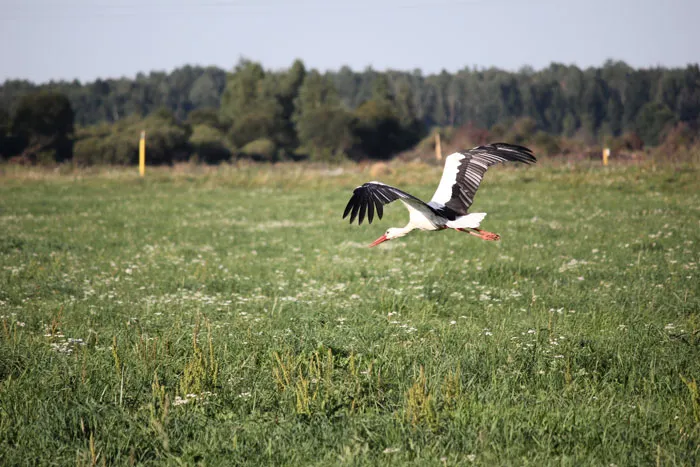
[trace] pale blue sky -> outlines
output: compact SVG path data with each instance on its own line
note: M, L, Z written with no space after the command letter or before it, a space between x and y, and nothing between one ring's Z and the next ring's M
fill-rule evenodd
M138 71L169 70L186 64L213 65L229 69L243 56L261 62L265 68L287 68L296 57L303 59L308 68L337 69L345 64L358 71L370 65L378 70L420 68L427 74L443 70L454 71L465 66L496 66L513 71L527 64L538 70L554 61L586 67L600 65L608 58L623 60L635 67L678 66L700 62L700 0L529 0L358 0L354 2L257 0L0 0L0 82L8 78L25 78L37 82L59 79L93 80L100 77L134 76Z

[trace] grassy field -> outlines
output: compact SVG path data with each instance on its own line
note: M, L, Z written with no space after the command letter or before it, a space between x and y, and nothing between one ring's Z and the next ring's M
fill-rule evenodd
M174 170L150 168L141 180L134 169L53 173L9 168L0 178L0 465L619 465L698 465L700 456L700 273L700 170L687 168L569 166L541 163L530 168L497 166L488 172L471 211L489 213L481 227L502 235L501 242L486 242L456 231L418 232L372 249L365 246L391 226L403 226L408 218L400 203L387 206L383 220L352 227L340 217L353 187L372 178L365 169L323 170L299 166ZM408 165L382 178L429 200L439 177L439 168Z

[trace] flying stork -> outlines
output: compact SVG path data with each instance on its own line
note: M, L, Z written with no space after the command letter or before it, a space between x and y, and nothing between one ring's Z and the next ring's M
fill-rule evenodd
M390 228L368 247L373 247L383 242L404 236L413 230L437 231L449 228L468 233L484 240L494 241L500 239L499 235L478 228L487 213L468 213L476 192L487 169L493 165L506 162L521 162L527 164L535 163L536 159L529 148L506 143L492 143L452 153L446 158L442 176L438 186L431 200L427 203L397 188L375 181L368 182L355 188L343 214L343 219L350 213L350 224L357 217L359 226L367 213L368 224L373 222L375 209L380 220L383 215L383 206L398 199L406 206L410 215L409 223L403 228Z

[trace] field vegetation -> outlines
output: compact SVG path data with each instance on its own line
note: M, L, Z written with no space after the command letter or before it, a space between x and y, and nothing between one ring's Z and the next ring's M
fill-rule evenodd
M501 242L486 242L458 232L418 233L370 249L365 246L391 226L404 225L407 214L400 204L387 206L383 220L352 227L340 217L353 187L374 177L368 166L291 163L273 165L237 164L148 167L144 179L132 168L61 166L55 170L4 165L0 177L0 465L696 465L700 460L700 280L700 178L696 164L556 162L543 157L535 167L492 167L477 194L472 212L488 212L483 227L502 236ZM393 160L378 178L429 200L441 173L439 164Z

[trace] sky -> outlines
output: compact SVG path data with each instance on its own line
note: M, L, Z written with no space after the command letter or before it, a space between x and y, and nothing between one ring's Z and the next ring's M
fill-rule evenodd
M51 80L73 80L90 81L100 78L134 77L138 72L167 71L189 64L230 69L243 57L262 63L266 69L287 69L296 57L302 59L307 67L334 71L345 65L357 71L367 68L409 70L420 68L425 74L459 70L465 67L496 67L513 71L529 65L537 70L556 62L586 67L602 65L607 59L622 60L635 67L679 67L700 63L700 0L363 0L351 1L315 0L83 0L0 0L0 79L26 79L39 83Z

